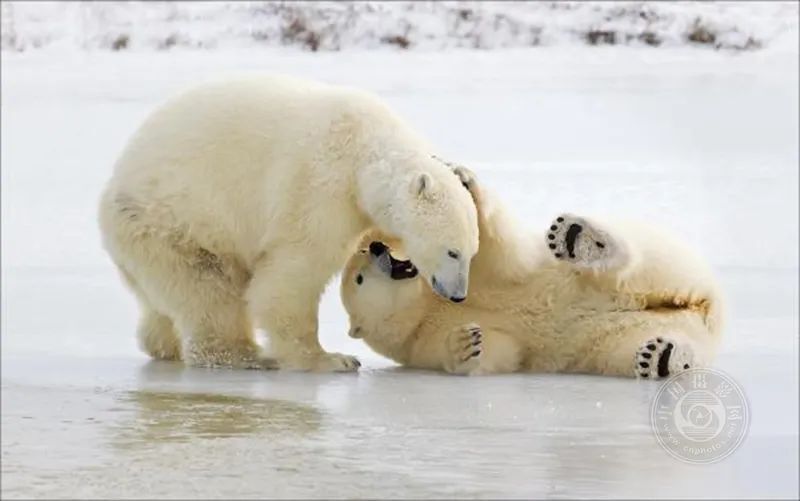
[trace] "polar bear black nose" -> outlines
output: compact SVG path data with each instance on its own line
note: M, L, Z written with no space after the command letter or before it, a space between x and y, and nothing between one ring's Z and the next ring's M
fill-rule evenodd
M386 252L387 246L381 242L375 241L369 245L369 250L371 254L377 257L381 255Z
M465 297L459 297L454 296L450 297L450 299L452 302L459 303L465 300Z

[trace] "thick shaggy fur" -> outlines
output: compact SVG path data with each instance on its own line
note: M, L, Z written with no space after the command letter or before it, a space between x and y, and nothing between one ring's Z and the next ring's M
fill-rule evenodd
M317 340L317 303L328 279L342 267L365 231L376 229L403 242L429 282L435 278L440 293L459 299L466 294L470 260L477 251L478 229L475 205L452 171L431 157L431 148L377 99L358 91L283 77L254 76L241 79L202 85L171 100L151 115L134 135L116 165L100 206L100 226L106 248L142 307L139 337L143 350L158 359L182 359L192 365L261 368L284 367L306 370L355 370L359 364L353 357L325 352ZM268 331L272 355L261 354L253 338L254 326ZM460 258L454 261L447 252L456 248Z
M459 306L441 301L419 277L393 281L376 264L376 256L364 248L350 258L342 278L341 295L350 316L351 336L363 339L377 352L407 366L463 374L501 373L518 371L590 373L655 379L712 362L719 339L721 326L721 301L713 278L706 264L672 237L645 224L598 222L566 214L559 216L542 236L522 230L497 200L480 188L471 172L461 167L455 169L475 198L479 213L480 249L472 263L470 297Z

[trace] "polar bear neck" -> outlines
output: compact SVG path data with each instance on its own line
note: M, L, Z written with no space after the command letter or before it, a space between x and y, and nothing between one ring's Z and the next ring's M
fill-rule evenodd
M363 340L378 353L401 363L406 363L409 349L409 341L414 333L418 332L421 325L429 313L433 292L429 290L426 284L418 279L411 279L409 284L404 284L405 290L401 293L392 295L391 312L387 315L376 315L371 322L362 321L361 326L364 331Z
M346 111L339 115L330 129L330 141L352 167L356 183L356 202L360 210L371 222L385 233L395 237L402 237L404 226L408 224L407 212L411 183L422 170L433 175L441 172L428 172L432 169L446 171L445 167L431 161L430 154L432 146L400 117L396 115L383 103L373 96L360 92L340 89L342 103L347 103Z
M440 172L435 172L438 165L431 167L429 163L423 161L419 153L390 152L379 159L372 159L356 170L357 190L357 202L359 207L375 226L388 235L403 239L411 229L406 227L411 219L408 214L411 209L410 200L412 184L421 172L427 172L435 177L441 176Z
M395 159L381 159L369 163L359 168L356 174L358 187L358 202L360 207L372 220L376 224L384 230L389 230L388 226L395 227L394 221L402 210L401 198L403 198L400 192L405 186L409 186L413 178L409 169L401 168L398 164L406 164Z

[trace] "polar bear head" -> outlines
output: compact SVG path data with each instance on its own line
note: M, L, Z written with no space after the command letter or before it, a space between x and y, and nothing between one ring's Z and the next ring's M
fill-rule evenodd
M350 337L363 338L368 341L376 336L395 334L395 329L414 328L424 314L429 300L435 297L411 261L399 259L392 254L392 250L380 241L373 241L367 245L366 240L359 250L348 261L342 275L340 291L342 301L348 313L350 322Z
M453 171L438 160L419 157L403 161L404 167L398 168L397 161L387 161L376 167L367 181L361 181L363 198L362 202L378 228L385 233L402 241L404 249L420 274L437 294L454 302L463 301L467 295L470 262L478 249L478 234L477 211L473 200Z

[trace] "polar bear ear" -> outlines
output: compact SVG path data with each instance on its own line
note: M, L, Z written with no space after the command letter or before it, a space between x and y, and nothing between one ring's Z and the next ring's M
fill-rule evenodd
M430 195L433 191L433 179L429 174L425 173L421 173L416 175L411 185L412 193L417 196L422 197Z

